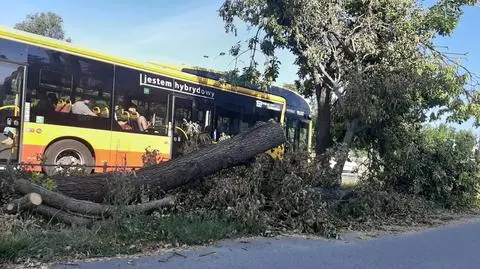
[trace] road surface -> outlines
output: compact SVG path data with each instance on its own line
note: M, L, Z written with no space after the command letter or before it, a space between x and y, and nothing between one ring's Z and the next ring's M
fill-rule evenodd
M346 240L307 239L287 237L264 239L250 239L246 241L224 241L217 247L210 247L181 252L177 254L169 253L158 256L129 259L116 259L78 264L65 265L60 264L55 268L98 269L107 269L139 268L146 269L161 268L169 269L192 268L198 269L209 268L229 269L252 268L267 268L284 269L301 268L324 269L386 269L414 268L431 269L465 269L480 268L480 221L476 220L467 223L398 235L389 235L370 240L362 240L353 238Z

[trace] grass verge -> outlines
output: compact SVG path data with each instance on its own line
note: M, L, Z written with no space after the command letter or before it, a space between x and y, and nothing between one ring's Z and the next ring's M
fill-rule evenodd
M90 229L65 227L61 225L34 224L15 231L0 233L0 263L13 262L21 262L30 258L44 262L50 262L68 258L78 259L110 256L137 253L161 246L170 245L177 246L185 244L190 245L203 244L215 240L248 235L252 232L251 226L247 227L241 223L229 221L221 217L182 216L178 215L162 216L144 216L124 219L120 221L110 221L100 222L94 227Z

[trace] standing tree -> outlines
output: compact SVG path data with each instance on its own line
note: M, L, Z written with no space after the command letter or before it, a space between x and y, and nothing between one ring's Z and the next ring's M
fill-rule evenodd
M275 50L279 48L291 51L296 57L296 63L299 67L298 89L306 96L315 96L318 105L315 135L315 150L323 166L328 166L327 151L335 141L338 147L335 156L337 162L335 173L340 176L349 148L356 137L363 132L381 132L383 125L404 121L417 122L426 120L425 113L432 108L439 107L441 112L450 112L453 119L464 120L473 114L478 114L478 110L472 101L475 95L463 89L467 79L461 69L434 46L433 39L438 35L448 35L454 30L462 13L461 5L475 4L477 0L440 0L430 8L424 8L419 0L371 0L365 1L351 0L341 1L319 0L283 0L279 1L263 0L252 1L240 0L226 0L220 9L220 15L226 23L226 30L236 32L234 20L239 19L258 31L251 39L249 47L266 55L268 60L264 78L270 81L275 79L278 72L278 62L275 57ZM369 135L362 138L377 139L378 135ZM337 136L332 138L332 129Z
M18 23L13 27L16 29L40 35L69 42L71 42L70 38L65 39L65 32L63 26L63 19L58 15L52 12L42 13L35 13L27 15L24 21Z

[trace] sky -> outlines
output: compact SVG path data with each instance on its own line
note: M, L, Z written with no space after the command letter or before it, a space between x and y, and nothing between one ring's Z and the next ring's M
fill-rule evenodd
M70 0L66 1L48 0L17 0L13 1L0 0L0 6L5 8L0 17L0 25L13 27L14 24L23 20L28 13L53 11L63 17L66 34L74 43L91 49L134 60L193 65L222 70L228 70L233 68L232 58L227 55L220 56L220 52L226 52L238 41L245 41L251 34L246 27L241 27L239 38L230 33L225 33L224 24L217 11L224 0L183 0L179 1L163 0ZM463 64L471 71L480 75L480 6L466 8L458 27L450 37L436 39L436 44L446 51L453 53L468 54L461 57ZM294 57L286 51L280 51L278 55L281 62L279 77L276 84L291 83L296 79L297 68L294 64ZM461 128L470 128L471 123L462 124ZM433 0L425 0L426 5Z
M217 69L226 70L233 67L232 58L227 55L219 56L220 52L226 52L238 41L247 39L248 33L245 27L241 27L242 38L236 37L231 33L225 33L224 24L217 12L223 1L219 0L184 0L180 1L162 0L151 1L103 0L72 0L64 1L44 0L40 1L16 0L14 5L11 1L0 0L4 7L8 6L8 12L2 12L0 19L0 25L11 26L23 20L27 13L53 11L61 16L64 20L64 26L67 36L72 38L74 43L96 50L136 60L195 65ZM293 65L294 57L284 52L280 54L283 64L279 83L294 82L297 69Z

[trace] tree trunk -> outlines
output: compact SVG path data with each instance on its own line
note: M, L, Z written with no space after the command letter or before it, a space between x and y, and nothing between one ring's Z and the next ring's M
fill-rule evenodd
M316 92L318 106L317 113L317 119L315 133L315 152L317 157L321 157L325 153L328 148L330 144L331 113L331 90L326 87L317 86L320 87Z
M342 178L343 169L346 162L347 161L350 148L350 145L353 140L356 131L360 120L356 118L352 120L348 120L345 124L346 131L344 137L341 147L338 150L336 156L334 170L335 177L337 178L337 183L338 187L341 184Z
M138 170L135 174L125 177L121 180L126 186L130 186L137 190L141 188L147 189L151 193L156 193L169 190L186 184L192 181L209 175L217 171L243 163L249 160L257 155L280 145L286 141L283 129L280 124L273 122L260 122L248 130L233 137L217 144L207 146L197 151L162 164L156 165ZM82 200L101 202L105 200L114 190L114 175L103 175L83 176L77 177L73 176L54 178L57 185L57 191L67 196Z

